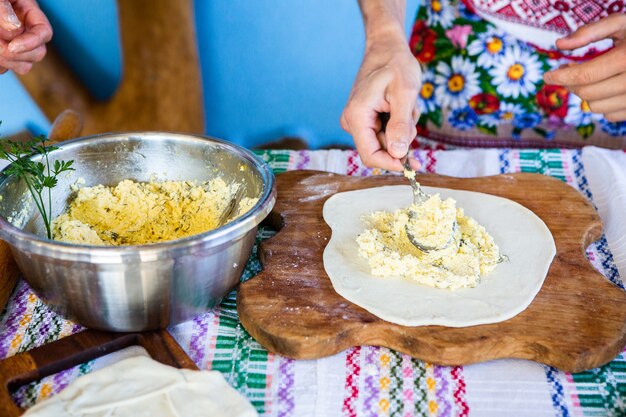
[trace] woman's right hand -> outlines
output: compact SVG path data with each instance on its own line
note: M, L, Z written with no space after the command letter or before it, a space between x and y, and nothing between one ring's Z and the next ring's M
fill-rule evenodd
M419 117L419 109L417 99L421 83L421 69L418 62L409 49L408 43L401 28L395 27L379 34L373 39L368 38L365 55L341 118L341 127L353 136L357 151L366 166L398 171L403 169L399 159L406 155L410 144L416 136L416 124ZM390 113L390 118L383 132L380 117L380 113ZM414 165L418 162L412 161Z

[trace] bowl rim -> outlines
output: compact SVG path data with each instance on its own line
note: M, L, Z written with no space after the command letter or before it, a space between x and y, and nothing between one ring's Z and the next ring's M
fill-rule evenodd
M0 237L6 242L30 253L48 255L54 253L58 259L70 258L75 260L77 256L88 254L88 259L101 258L118 258L139 255L142 261L155 260L171 256L171 252L179 250L188 251L191 243L210 240L213 246L218 246L246 233L261 222L270 212L276 202L276 186L274 174L268 164L248 149L226 140L199 134L162 131L129 131L102 133L73 139L53 144L61 149L70 148L84 143L103 140L116 141L137 138L190 140L197 141L207 141L235 152L254 166L263 180L263 189L258 201L251 209L233 221L215 229L173 240L137 245L103 246L71 243L53 240L25 231L15 226L0 215ZM5 174L8 165L0 171L0 185L13 176Z

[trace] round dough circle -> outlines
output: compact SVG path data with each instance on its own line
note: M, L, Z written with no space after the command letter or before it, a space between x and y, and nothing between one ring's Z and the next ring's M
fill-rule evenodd
M324 203L323 217L332 230L332 236L323 254L324 267L337 293L384 320L406 326L437 325L460 327L500 322L517 315L529 305L540 290L557 249L550 231L543 221L531 211L516 202L504 198L477 192L430 187L422 187L425 192L430 194L439 193L442 198L450 197L492 235L502 254L507 256L508 260L498 265L495 270L486 276L477 287L453 290L441 289L422 285L397 277L377 277L372 275L366 260L358 256L358 245L355 238L365 229L361 219L362 215L382 210L390 211L409 206L413 200L410 186L399 185L366 189L335 194Z

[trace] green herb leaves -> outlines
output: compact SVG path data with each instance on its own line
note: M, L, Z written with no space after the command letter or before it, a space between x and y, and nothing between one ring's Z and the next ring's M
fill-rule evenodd
M52 202L51 192L58 182L58 177L61 173L73 171L73 160L67 161L56 160L52 167L49 160L49 153L59 148L57 146L45 146L46 137L41 136L24 142L19 142L6 139L0 140L0 158L12 162L5 170L7 175L14 175L24 180L42 217L46 230L48 239L52 239L51 230ZM42 155L41 161L34 161L30 158L36 155Z

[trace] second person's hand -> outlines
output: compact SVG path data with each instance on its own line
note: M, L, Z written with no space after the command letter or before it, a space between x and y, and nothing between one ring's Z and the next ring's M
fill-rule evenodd
M402 30L391 30L368 43L362 64L355 81L346 106L341 117L341 126L353 136L358 153L366 166L398 171L403 169L399 159L406 155L410 144L416 136L416 125L419 115L417 99L421 82L421 70L418 62L411 52ZM383 131L380 113L390 113L390 119Z
M46 53L46 44L52 37L52 29L48 20L35 0L0 0L0 73L12 70L19 74L26 74L32 67L33 63L41 61Z
M595 113L602 113L608 121L616 122L626 120L626 15L617 13L608 17L582 27L570 35L557 41L557 47L562 50L572 50L606 38L614 39L614 48L600 56L581 64L575 64L544 73L544 79L546 83L551 84L562 85L588 103L590 110Z

